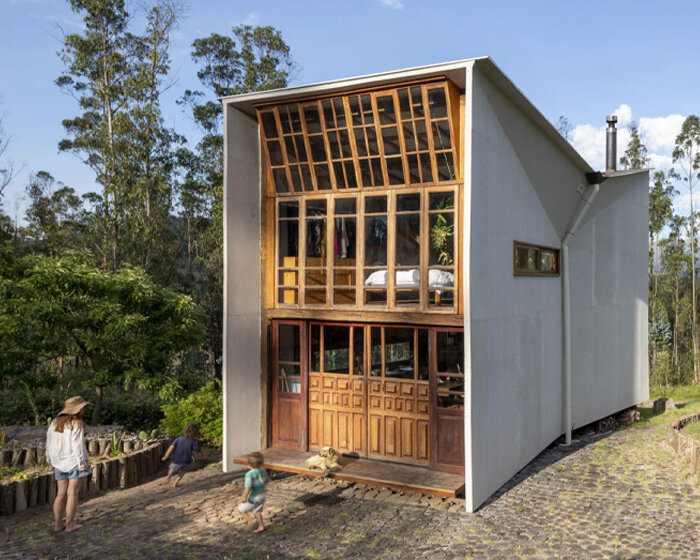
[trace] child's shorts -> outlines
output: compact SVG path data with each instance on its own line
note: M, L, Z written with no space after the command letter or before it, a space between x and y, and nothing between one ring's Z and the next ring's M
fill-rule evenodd
M188 464L184 464L170 463L169 466L169 471L173 473L181 476L185 474L187 471L189 466Z
M71 471L67 472L60 471L59 469L54 469L55 480L59 481L73 479L77 479L90 476L92 471L88 470L80 471L78 467L74 467Z
M256 503L248 502L244 502L239 505L238 509L239 513L251 513L256 515L262 513L264 502Z

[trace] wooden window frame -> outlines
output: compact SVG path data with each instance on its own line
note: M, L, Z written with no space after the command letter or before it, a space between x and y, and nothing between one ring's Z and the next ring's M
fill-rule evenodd
M278 196L292 196L311 192L295 189L292 177L292 168L300 173L303 166L309 166L314 192L350 192L355 190L400 187L408 188L423 185L445 186L452 182L461 182L459 127L460 119L460 102L458 90L448 79L423 83L403 84L376 90L347 93L277 104L268 104L257 107L260 136L266 158L266 171L272 183L271 194ZM285 133L281 125L280 111L287 111L291 105L296 105L306 148L307 162L290 162L285 140L289 136L294 137L298 132ZM383 129L396 127L399 152L389 157L400 161L404 182L390 185ZM312 106L318 111L320 130L313 136L322 136L326 158L324 163L314 164L304 111ZM404 123L411 122L414 129L418 120L425 122L428 150L407 152L404 134ZM418 88L422 91L423 118L415 117L414 108L411 103L411 118L402 118L398 92L402 89L407 89L410 97L411 88ZM410 182L408 155L416 155L420 159L420 154L429 154L433 181ZM362 128L365 138L369 129L374 130L378 151L377 156L358 156L355 128ZM337 134L342 130L347 131L352 156L333 160L329 134ZM365 185L361 174L361 161L366 160L371 167L371 160L379 158L383 184ZM340 187L333 164L338 162L344 165L351 162L355 170L356 188ZM435 122L448 122L450 134L450 148L436 151L432 129ZM429 91L442 88L445 95L446 117L433 117L429 107ZM395 114L395 123L383 125L380 121L377 101L378 97L391 97ZM451 155L454 175L447 179L439 180L438 157L446 152ZM273 139L279 142L284 164L272 168L268 145ZM267 139L261 117L265 114L272 114L277 127L277 138ZM316 165L327 165L331 188L319 191ZM284 170L289 192L276 192L274 171ZM362 108L362 96L369 96L374 123L366 124ZM355 126L350 107L350 98L358 97L360 107L361 123ZM335 123L333 127L328 127L323 106L323 101L330 101ZM336 103L338 99L345 112L345 127L337 127ZM375 171L369 170L373 177Z
M556 277L560 276L560 248L544 246L515 240L513 242L513 272L514 276L523 276ZM533 249L537 252L535 262L538 269L534 270L519 268L517 254L520 248L527 249ZM543 271L539 269L540 265L540 255L542 251L554 254L554 271Z
M275 197L274 242L274 308L311 309L338 309L347 310L405 312L425 312L445 314L457 314L459 310L458 296L461 280L461 267L459 214L460 186L452 184L426 188L373 189L360 192L324 193L313 193L292 197ZM402 303L396 306L396 210L397 196L417 193L420 197L420 264L416 267L419 271L419 301L414 305ZM384 196L387 200L387 211L385 215L387 220L387 267L369 267L374 270L386 269L386 285L380 288L386 292L386 303L365 304L365 292L373 290L365 285L365 218L375 214L366 215L365 208L366 197ZM323 199L326 203L326 264L322 267L310 267L316 270L326 269L326 297L324 303L306 303L307 241L307 203ZM352 266L336 265L334 246L335 218L347 215L355 220L355 304L334 303L336 268L352 271ZM440 210L430 210L430 196L439 193L451 194L454 198L454 207L443 211L454 215L453 240L453 265L430 265L430 218ZM296 270L296 286L281 284L280 273L295 267L284 267L280 266L279 245L280 222L285 219L279 217L279 205L287 202L298 202L298 258ZM450 270L454 278L452 286L443 289L452 293L452 305L435 305L430 302L431 289L429 283L431 269ZM355 199L355 215L336 214L337 200ZM280 301L280 293L285 289L297 288L297 303L285 303Z

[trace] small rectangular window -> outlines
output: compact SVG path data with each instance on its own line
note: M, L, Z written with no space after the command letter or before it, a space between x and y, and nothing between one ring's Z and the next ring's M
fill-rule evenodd
M535 245L514 240L513 251L514 276L558 276L560 272L559 257L559 249Z

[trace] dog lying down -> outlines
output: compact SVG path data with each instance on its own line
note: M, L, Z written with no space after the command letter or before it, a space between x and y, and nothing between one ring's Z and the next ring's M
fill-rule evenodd
M310 469L318 469L324 471L324 476L328 476L333 472L342 469L341 456L339 452L329 446L326 446L321 449L317 455L311 457L306 460L307 467Z

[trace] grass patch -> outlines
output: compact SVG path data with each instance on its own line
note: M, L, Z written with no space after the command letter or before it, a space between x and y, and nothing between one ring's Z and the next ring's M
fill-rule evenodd
M654 399L662 397L668 397L677 400L700 400L700 384L696 385L684 385L667 387L665 386L654 386L650 387L650 399Z
M699 441L700 441L700 421L696 422L692 422L683 427L682 432L683 433L690 436Z
M644 408L638 407L640 414L640 421L630 425L635 428L643 428L651 426L657 426L666 425L689 414L700 411L700 397L696 400L688 403L683 406L676 409L663 412L664 413L653 415L653 408Z

